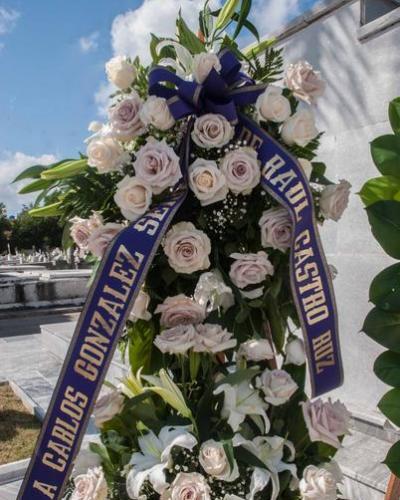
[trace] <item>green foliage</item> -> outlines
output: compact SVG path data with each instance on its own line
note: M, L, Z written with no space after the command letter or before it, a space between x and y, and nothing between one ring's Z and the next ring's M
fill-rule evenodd
M400 201L400 177L388 176L383 176L368 180L362 188L359 194L365 206L367 207L381 200L391 200Z
M384 415L390 419L395 425L400 426L400 388L394 388L385 394L380 401L378 407Z
M392 473L398 477L400 477L400 441L396 443L390 448L390 449L383 463L387 465L387 466L391 471Z
M367 207L367 213L373 235L388 255L389 254L392 258L400 259L400 201L385 200L383 201L379 201Z
M176 23L179 42L185 47L193 54L197 54L205 51L205 47L198 37L189 28L180 14Z
M216 22L216 30L223 30L231 20L235 11L239 4L241 0L227 0L221 9L218 15Z
M400 135L384 135L372 141L371 146L371 153L375 164L380 172L384 175L391 175L400 177Z
M252 49L252 54L250 74L253 79L267 84L273 83L281 78L283 71L283 49L276 49L271 45L275 42L272 40L268 40L259 45L257 49ZM265 49L263 56L258 57L258 55Z
M389 119L393 130L395 134L400 135L400 97L399 97L395 99L389 104Z
M128 327L128 351L131 370L135 373L142 367L144 373L148 373L151 365L152 347L155 332L154 325L150 322L142 320L138 320L134 323L130 323Z
M400 353L390 351L386 351L379 356L376 360L374 366L374 371L378 378L388 385L394 387L400 387Z
M370 301L379 308L385 311L391 311L393 312L400 311L400 262L387 268L378 274L371 283L369 295Z
M377 308L375 308L370 311L365 320L362 330L371 338L383 346L395 352L400 352L400 312L387 312Z

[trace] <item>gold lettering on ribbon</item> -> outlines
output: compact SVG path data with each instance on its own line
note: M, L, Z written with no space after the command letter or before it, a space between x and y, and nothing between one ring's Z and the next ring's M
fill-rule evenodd
M57 488L56 486L53 486L49 484L40 482L36 480L35 479L33 486L33 487L51 499L54 499Z
M316 368L318 374L322 373L326 367L335 366L334 349L331 332L330 330L313 339L312 344L313 349L314 353L314 358L316 361Z

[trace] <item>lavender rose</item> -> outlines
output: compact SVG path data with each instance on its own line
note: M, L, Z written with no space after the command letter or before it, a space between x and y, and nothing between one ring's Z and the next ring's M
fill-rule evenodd
M216 148L220 148L230 142L234 135L234 128L223 115L209 113L201 116L196 119L191 136L193 140L199 147L207 149Z
M326 85L324 81L322 80L320 72L314 70L311 64L306 61L299 61L298 63L290 65L287 70L285 80L285 84L293 93L296 97L310 104L315 102L317 98L323 95Z
M130 221L135 221L148 210L152 200L152 192L150 186L136 177L125 176L117 185L117 190L114 196L114 200L124 217Z
M270 341L266 339L250 339L240 345L238 352L238 357L246 359L248 361L258 362L267 360L274 359L275 355Z
M211 243L208 237L204 232L199 230L190 222L180 222L172 227L168 232L163 242L164 251L168 258L169 265L178 273L190 274L197 271L206 269L210 266L209 255L211 251Z
M109 60L105 65L106 71L107 76L109 81L118 87L119 89L124 90L130 87L136 78L137 74L136 68L131 64L126 56L116 56Z
M250 194L254 187L255 187L259 184L261 175L257 152L251 148L242 148L228 152L222 160L220 165L221 171L224 175L229 189L235 194L241 194L245 195Z
M231 266L229 274L232 281L238 288L242 289L250 285L258 284L264 281L268 275L273 275L274 269L267 255L264 251L260 251L255 254L251 253L247 254L234 253L229 256L236 260Z
M185 325L190 324L194 324L202 322L205 318L205 311L204 307L200 305L192 299L182 294L172 297L167 297L162 304L158 305L154 313L158 314L161 313L160 324L165 327L173 327L181 324Z
M208 53L202 52L202 53L194 55L193 60L193 75L195 80L199 83L203 83L206 79L210 72L214 68L218 73L221 69L220 61L217 55L212 53Z
M124 227L122 224L108 223L99 227L90 235L87 246L87 249L96 256L100 259L102 257L107 248L110 243L114 238Z
M79 475L74 480L74 490L71 497L71 500L106 500L108 492L107 485L102 468L98 466L97 468L89 469L86 474Z
M337 221L340 219L348 205L351 185L347 180L340 180L339 184L331 185L325 187L321 194L320 203L320 210L325 219L330 219Z
M292 378L289 373L283 370L271 370L266 369L261 376L256 379L256 385L265 395L265 401L274 406L282 405L288 401L298 388L298 386Z
M121 101L115 104L109 111L109 118L112 132L120 141L129 141L145 132L145 128L140 118L140 112L142 105L142 101L136 91L132 91L129 95L129 97L126 97Z
M256 107L260 120L271 121L277 123L283 122L289 118L291 114L291 107L290 102L283 94L283 89L273 85L267 87L264 93L259 96L256 103Z
M307 109L301 109L294 114L287 120L284 123L281 131L281 135L284 142L290 146L295 144L301 147L305 147L310 142L317 136L319 132L317 128L316 128L314 116L311 110Z
M266 248L269 247L283 251L290 247L292 236L292 222L288 211L282 207L275 207L265 211L259 221L259 225L261 230L261 240L262 246Z
M344 405L339 401L332 403L330 398L327 402L323 402L320 398L312 402L309 401L301 403L304 418L309 434L311 441L319 441L324 442L336 448L341 446L340 442L338 438L349 433L350 414Z
M194 472L190 473L184 473L180 472L172 483L167 496L164 498L170 500L211 500L210 492L211 493L210 487L202 475Z
M96 426L99 428L106 422L110 420L121 411L124 403L124 398L119 392L115 390L111 390L98 398L94 407L93 412L94 417Z
M97 212L93 212L89 219L83 219L79 217L73 217L70 221L72 224L70 231L70 234L74 242L79 248L83 250L87 250L89 238L93 231L99 227L103 224L103 219L101 215Z
M95 167L100 174L106 173L118 170L128 161L129 157L115 138L108 136L99 136L90 140L87 148L88 164L93 167Z
M179 159L174 150L167 144L165 140L159 141L149 139L147 143L138 151L134 165L136 176L150 186L154 194L159 194L168 187L173 187L182 176L180 168Z
M165 131L173 127L175 123L175 121L168 107L166 99L160 97L154 96L149 96L147 100L143 105L140 112L140 117L142 121L146 126L151 125L160 130Z
M189 185L196 197L200 202L203 207L225 199L228 192L228 187L224 175L218 168L215 161L198 158L190 166L188 171L189 181Z
M232 338L233 334L224 329L219 324L200 324L195 327L196 332L194 352L206 352L215 354L235 347L237 343L236 339Z
M193 325L179 325L172 328L163 330L162 333L156 336L154 343L159 350L164 353L175 354L184 354L196 344L196 332Z

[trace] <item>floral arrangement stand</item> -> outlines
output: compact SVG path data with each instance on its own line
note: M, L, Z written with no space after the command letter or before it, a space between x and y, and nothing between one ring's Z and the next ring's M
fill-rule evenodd
M128 318L118 345L130 373L116 386L106 384L93 409L101 439L75 454L75 439L63 451L64 468L51 462L54 470L35 468L47 430L43 432L19 497L23 500L39 497L30 482L37 470L46 470L48 484L38 486L58 499L62 490L71 499L205 500L336 499L342 478L333 458L349 428L350 415L341 402L309 398L305 391L306 359L318 395L341 384L340 358L331 281L336 271L326 265L316 227L327 219L338 221L347 205L351 185L343 179L336 185L326 177L326 166L315 159L322 134L315 123L313 105L323 96L325 84L319 72L304 60L284 67L283 52L270 41L261 41L255 26L248 19L252 1L229 0L214 12L207 1L199 14L199 32L193 32L179 14L176 39L151 36L151 66L144 66L138 58L116 56L106 64L106 72L116 91L111 97L108 123L91 122L86 155L49 166L33 166L16 178L32 180L22 191L40 192L32 216L58 216L65 224L63 246L76 246L94 269L94 283L85 308L84 321L107 270L124 285L118 290L103 286L96 312L100 318L82 346L85 362L72 365L81 377L94 381L110 352L108 337L113 326ZM237 39L243 29L257 37L255 43L243 52ZM146 263L142 281L136 281L140 254ZM44 427L48 429L58 401L56 393ZM74 343L88 334L80 321ZM75 346L67 356L63 377L68 372ZM77 399L88 402L87 384ZM296 333L302 326L307 344ZM68 485L64 469L73 473Z

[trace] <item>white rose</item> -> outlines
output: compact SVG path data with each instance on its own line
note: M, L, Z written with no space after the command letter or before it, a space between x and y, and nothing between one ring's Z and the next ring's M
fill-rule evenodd
M194 78L197 82L201 84L205 81L210 72L214 68L218 73L221 69L220 61L217 55L212 53L208 53L202 52L202 53L194 55L193 60L193 74Z
M146 213L151 204L152 198L152 192L150 186L140 179L133 177L125 176L117 185L117 190L114 196L114 200L124 217L130 221L135 221L142 215Z
M194 324L202 322L205 318L205 308L189 297L182 294L172 297L167 297L162 304L158 305L155 311L155 314L161 313L160 323L162 327L173 327L182 324Z
M130 321L134 322L140 319L147 321L151 319L151 314L148 310L149 305L150 301L150 296L144 291L140 290L138 296L137 296L129 316Z
M298 366L303 365L306 361L306 357L305 353L304 342L300 339L293 339L286 344L285 351L286 355L285 362L287 364L293 364Z
M231 266L229 273L229 275L232 281L238 288L242 289L250 285L258 284L264 281L268 275L274 275L274 269L267 255L264 251L260 251L255 254L251 253L247 254L234 253L229 256L236 261Z
M322 80L320 72L314 70L311 64L306 61L299 61L298 63L292 64L288 67L285 79L285 84L293 93L296 97L305 101L310 104L315 102L317 98L323 95L326 85L324 81Z
M223 115L209 113L196 118L191 135L192 139L199 147L207 149L216 148L220 148L230 142L234 135L234 128Z
M129 160L129 156L123 149L116 139L110 136L104 137L97 137L90 141L87 148L88 164L97 169L99 173L106 173L118 170Z
M299 488L302 500L337 500L337 489L338 479L331 471L324 467L319 468L311 464L304 469L303 476L299 484Z
M98 398L95 404L93 411L96 426L99 428L106 422L110 420L122 410L124 401L124 397L116 390L111 390L106 393Z
M291 146L295 144L301 147L304 147L314 139L319 133L318 129L316 128L314 116L311 110L307 109L301 109L284 122L281 132L282 139L287 145Z
M168 107L166 99L152 95L148 97L147 101L143 105L140 112L140 116L141 120L146 126L151 125L160 130L165 131L173 127L175 123L175 121Z
M309 179L310 179L313 169L312 164L309 160L302 158L298 158L298 161L304 172L308 180Z
M325 187L321 194L320 203L320 210L325 219L330 219L337 221L340 219L348 205L351 185L347 180L340 180L339 184L329 185Z
M180 325L164 330L158 335L157 335L154 341L155 346L163 353L176 354L186 354L188 350L192 348L195 344L196 332L193 325Z
M225 199L228 192L228 187L224 176L217 166L215 161L198 158L190 166L188 170L189 181L189 185L196 197L200 202L203 207Z
M263 212L263 214L259 221L259 225L261 230L261 242L263 247L271 247L283 251L290 247L292 236L292 223L290 215L286 208L280 207L273 207Z
M168 187L173 187L182 176L179 159L174 150L166 143L165 138L162 142L150 138L145 145L140 148L136 155L136 159L133 165L135 170L136 176L150 186L154 194L159 194Z
M89 469L86 474L78 475L74 480L74 490L71 497L71 500L106 500L108 492L107 485L102 468L98 466L97 468Z
M241 194L245 195L250 194L253 189L259 184L261 175L260 166L256 151L254 149L245 147L247 148L240 148L227 153L222 160L220 166L222 172L225 176L228 187L235 194Z
M267 87L264 93L259 96L256 102L256 108L259 115L259 119L279 123L286 121L291 116L291 108L290 101L282 94L284 90L276 86L271 85Z
M95 230L91 234L88 240L87 249L92 253L99 258L102 258L110 243L115 237L124 227L122 224L111 223L107 223L107 224L100 226Z
M116 56L111 59L107 62L105 66L108 79L112 83L122 90L126 89L132 85L136 78L137 74L136 68L129 62L127 56Z
M224 329L219 324L206 324L197 325L195 328L197 334L195 340L194 352L206 352L216 354L235 347L237 343L236 339L232 338L233 334Z
M206 473L220 480L228 482L235 481L239 476L239 472L236 460L234 463L234 467L232 471L223 445L222 443L212 440L208 440L201 445L199 455L199 462Z
M295 383L290 374L283 370L271 370L265 369L261 376L256 379L256 384L258 388L262 390L265 395L265 400L272 405L275 406L281 405L287 402L296 391L299 386Z
M207 312L211 312L220 308L221 308L225 311L234 305L234 296L231 288L224 283L221 273L216 268L215 270L201 274L194 292L194 299L201 305L206 308Z
M169 493L167 498L171 500L211 500L210 492L211 493L210 487L203 476L198 473L182 473L182 472L177 475L170 488Z
M211 243L209 238L204 232L199 230L190 222L180 222L172 227L168 232L162 244L170 266L178 273L190 274L197 271L207 269L210 265L209 256L211 252Z
M273 349L270 342L266 339L250 339L240 345L238 352L238 357L244 358L248 361L258 362L273 359L275 357Z

